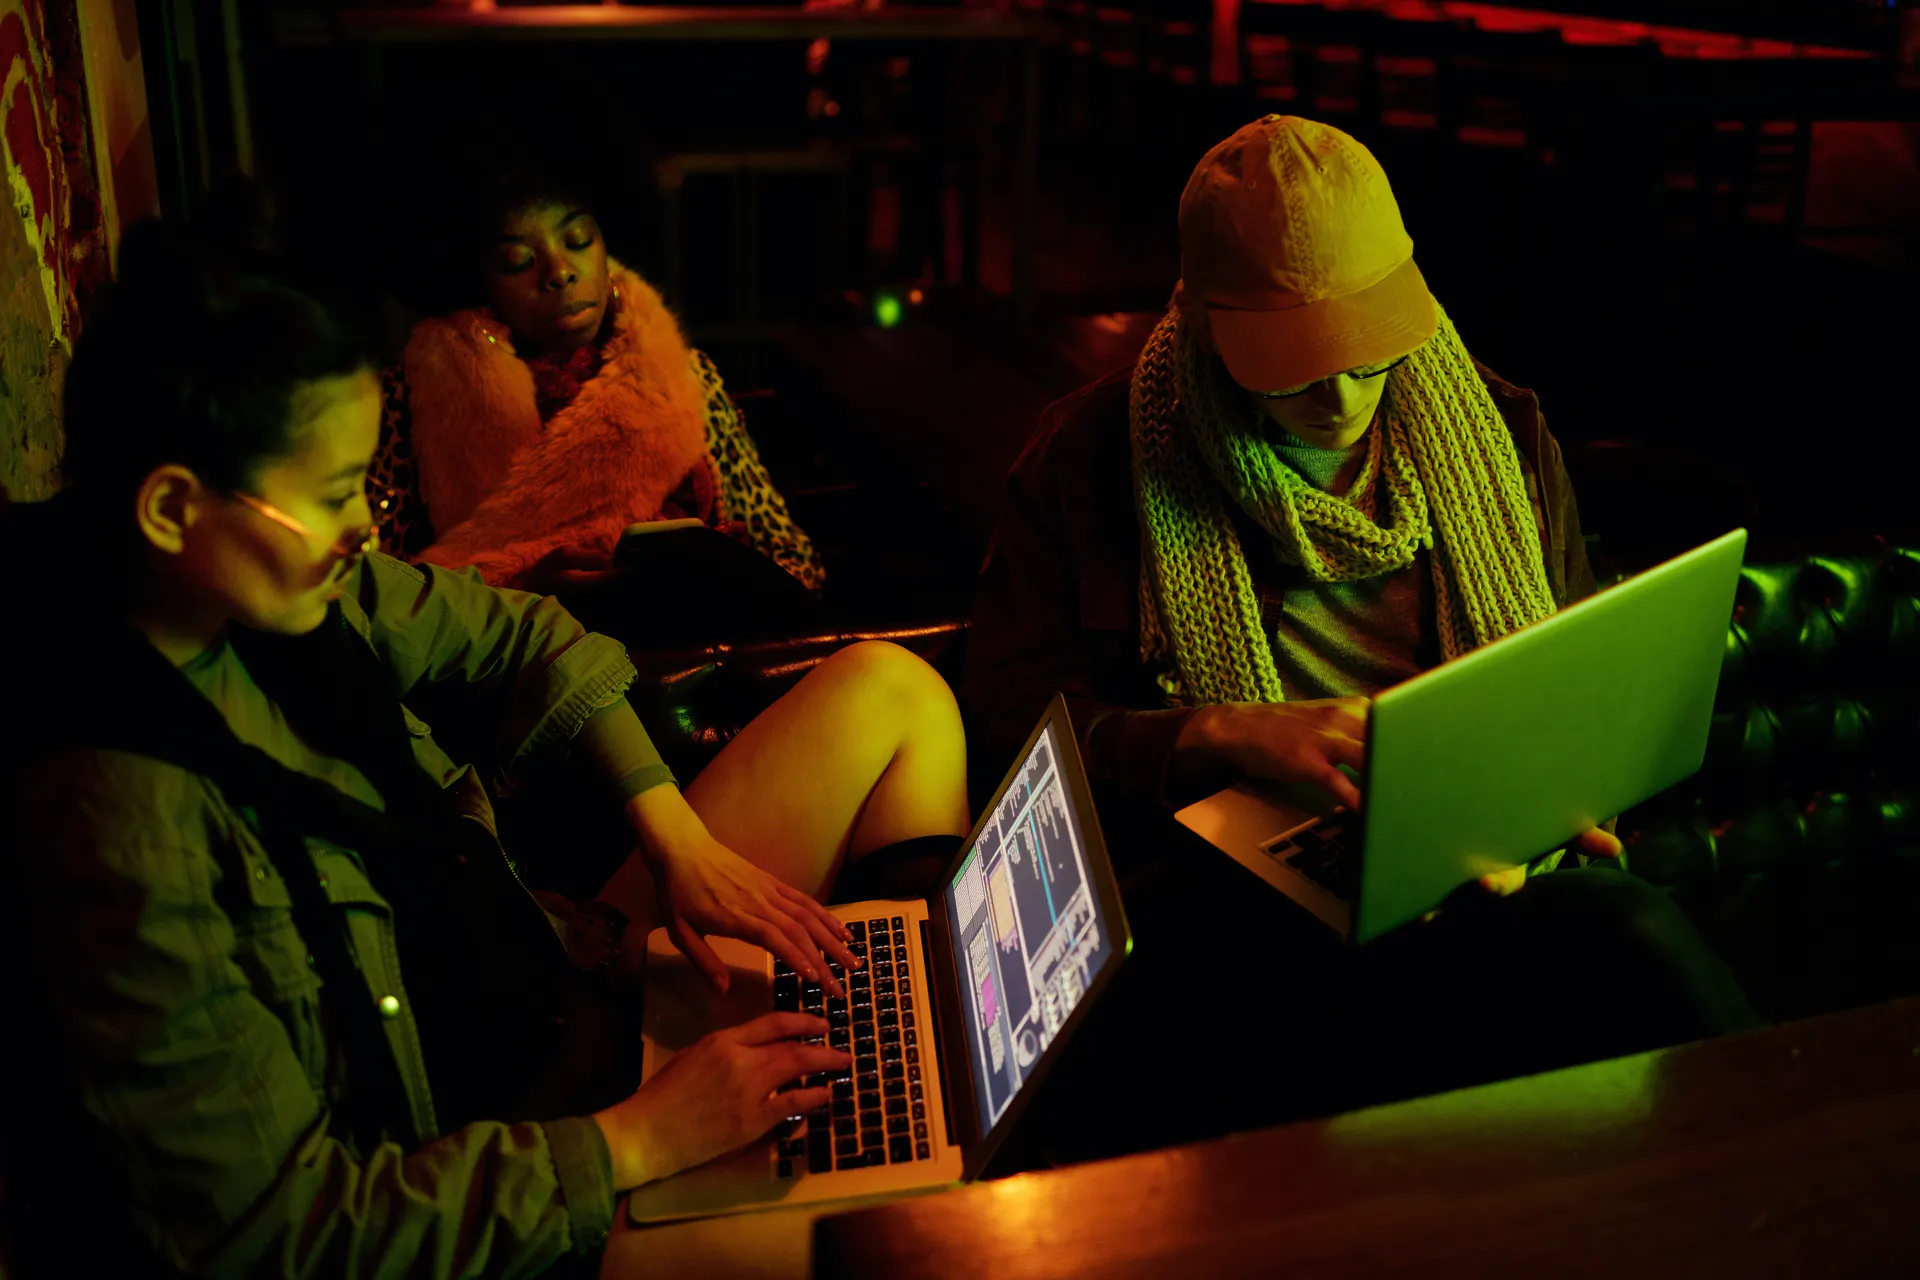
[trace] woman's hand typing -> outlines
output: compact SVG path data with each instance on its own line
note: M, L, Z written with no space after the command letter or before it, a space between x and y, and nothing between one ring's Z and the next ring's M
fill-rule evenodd
M852 970L860 964L847 945L851 937L836 918L810 896L780 881L715 840L676 788L660 785L630 800L629 811L640 838L640 850L655 883L659 915L675 945L723 992L728 986L728 968L705 942L705 935L725 936L760 945L835 995L843 993L823 960L823 955Z
M801 1038L827 1035L826 1020L797 1013L775 1013L708 1035L677 1055L626 1100L593 1116L607 1140L617 1191L663 1178L738 1148L768 1132L781 1121L828 1105L829 1087L801 1088L777 1094L778 1087L811 1074L846 1071L852 1061L846 1052L803 1042Z

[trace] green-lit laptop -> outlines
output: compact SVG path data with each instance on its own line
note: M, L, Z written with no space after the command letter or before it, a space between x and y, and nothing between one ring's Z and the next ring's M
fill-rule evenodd
M1525 863L1694 773L1703 759L1746 532L1738 529L1511 635L1386 690L1374 699L1368 722L1364 822L1315 789L1244 783L1179 811L1178 819L1357 944L1380 936L1430 911L1459 886L1484 874Z

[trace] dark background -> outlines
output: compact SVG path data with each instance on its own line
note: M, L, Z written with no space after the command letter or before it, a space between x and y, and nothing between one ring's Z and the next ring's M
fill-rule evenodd
M1474 353L1508 379L1535 388L1570 460L1597 555L1624 568L1744 522L1762 546L1849 545L1914 526L1904 461L1916 333L1910 202L1852 210L1809 183L1888 192L1912 181L1911 91L1899 90L1892 10L1872 4L1561 4L1564 10L1866 49L1870 60L1699 60L1651 50L1571 47L1555 35L1502 35L1289 5L1245 4L1238 19L1237 84L1209 84L1208 8L1166 0L1076 15L1070 8L1021 11L1042 25L1034 309L1024 325L1010 302L1017 60L988 45L835 43L821 60L798 43L430 42L376 46L341 40L327 9L265 8L255 15L246 54L261 178L273 189L285 253L378 317L392 356L416 316L473 300L451 251L463 174L475 154L528 152L591 188L615 253L667 289L695 341L716 355L781 486L827 550L841 596L923 595L930 607L963 607L1001 477L1045 402L1129 358L1179 276L1174 214L1187 171L1211 143L1268 109L1314 115L1345 127L1378 153L1394 183L1423 270ZM821 168L761 172L748 202L738 175L696 173L669 199L658 167L672 158L742 152L835 157ZM1411 91L1381 71L1383 56L1434 60L1442 67L1433 128L1389 128L1381 112ZM1865 119L1893 146L1832 159L1823 122ZM1293 99L1280 99L1249 41L1287 39ZM874 325L876 295L921 295L895 330ZM1461 124L1516 133L1519 145L1468 145ZM1797 178L1789 162L1795 137L1820 159ZM1321 50L1356 49L1352 73ZM970 234L979 281L965 280Z

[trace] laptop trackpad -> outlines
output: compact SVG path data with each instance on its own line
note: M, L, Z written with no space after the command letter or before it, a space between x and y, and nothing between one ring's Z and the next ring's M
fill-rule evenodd
M724 995L716 991L706 975L672 944L663 928L649 936L645 1004L642 1027L645 1050L644 1077L650 1077L676 1053L713 1031L744 1023L772 1011L770 964L766 950L736 940L716 937L707 941L729 970L729 989Z
M1301 786L1292 787L1265 780L1244 780L1177 812L1176 820L1222 849L1263 847L1274 838L1336 811L1337 801L1318 789Z

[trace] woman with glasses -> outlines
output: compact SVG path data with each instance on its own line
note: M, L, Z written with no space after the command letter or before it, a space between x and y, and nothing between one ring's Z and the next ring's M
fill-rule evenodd
M848 1066L820 1018L775 1014L700 1042L635 1093L632 992L581 974L640 958L657 925L724 991L728 973L704 939L724 935L763 945L832 992L854 959L846 934L815 900L844 868L880 846L953 839L968 827L958 709L937 674L893 645L857 645L829 659L741 733L683 792L661 761L623 695L635 673L619 644L582 628L550 598L488 588L473 575L411 566L375 551L365 481L380 429L380 385L358 347L320 305L287 289L253 284L204 313L178 294L117 297L80 340L66 388L67 490L50 504L7 512L12 546L59 550L22 565L14 588L48 626L9 630L7 669L17 676L0 814L9 1041L25 1079L5 1109L8 1212L23 1255L37 1239L60 1274L240 1274L521 1275L598 1251L620 1191L718 1155L827 1100L827 1087L776 1088ZM500 850L488 788L515 785L546 759L603 776L607 806L625 808L635 849L597 902L578 908L531 895L569 849Z
M1363 145L1337 129L1297 117L1266 116L1213 148L1194 170L1178 207L1183 281L1138 361L1050 407L1010 476L976 596L962 694L979 748L1005 751L1058 688L1066 691L1089 770L1107 796L1149 808L1177 807L1245 778L1314 785L1357 807L1369 698L1390 685L1545 617L1595 590L1568 475L1534 397L1476 362L1421 275L1384 171ZM1373 1087L1342 1079L1348 1102L1408 1089L1441 1044L1487 1046L1489 1059L1450 1068L1454 1083L1743 1024L1752 1013L1670 904L1628 877L1584 870L1503 902L1488 921L1450 907L1445 925L1418 924L1364 950L1402 1000L1376 1027L1407 1028L1409 1041L1362 1064L1390 1070ZM1668 976L1674 956L1691 965L1687 999L1656 1000L1612 1023L1588 1005L1571 1028L1535 1021L1526 1045L1462 1016L1461 991L1481 1001L1486 974L1461 979L1462 957L1472 948L1556 951L1573 938L1661 937L1672 945L1651 971ZM1301 983L1329 993L1347 960L1301 944ZM1592 829L1571 845L1579 854L1614 857L1622 847L1608 830ZM1528 978L1510 975L1481 1004L1497 1019ZM1526 884L1521 868L1485 877L1490 903ZM1264 937L1248 963L1264 975L1288 964ZM1214 899L1181 903L1204 920L1232 888L1208 879ZM1380 1013L1372 995L1330 1003ZM1181 1001L1221 985L1178 983ZM1285 1090L1261 1089L1262 1102L1287 1102ZM1416 1012L1435 1034L1412 1035Z

